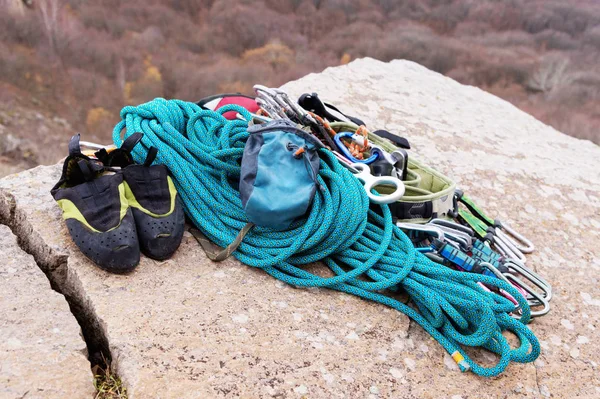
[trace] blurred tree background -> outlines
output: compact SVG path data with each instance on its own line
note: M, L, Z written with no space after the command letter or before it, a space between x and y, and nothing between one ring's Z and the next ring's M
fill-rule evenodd
M568 3L562 0L250 0L0 0L0 101L5 120L11 116L7 106L32 108L44 118L53 114L88 136L107 142L122 105L142 103L158 96L194 101L202 97L221 92L251 93L253 83L275 86L327 67L343 64L360 57L371 57L382 60L409 59L464 83L478 86L503 98L567 134L600 142L600 1L580 0ZM61 147L71 132L62 130L60 140Z

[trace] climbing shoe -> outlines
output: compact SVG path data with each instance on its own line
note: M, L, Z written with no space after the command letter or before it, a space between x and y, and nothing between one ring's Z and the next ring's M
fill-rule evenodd
M132 210L137 230L141 252L145 255L156 260L163 260L168 258L177 250L183 237L185 217L181 200L166 167L162 165L152 165L157 153L156 148L151 147L143 165L134 163L131 153L134 147L143 137L142 133L135 133L128 137L122 144L121 148L109 152L102 150L95 153L96 157L103 162L106 167L114 168L119 167L123 176L126 198Z
M51 193L63 212L63 217L73 240L82 253L104 270L116 273L126 273L131 271L139 264L140 252L133 212L129 207L126 196L127 186L121 173L109 173L102 163L81 153L79 140L80 135L73 136L69 144L69 155L65 160L61 177L57 184L52 188Z

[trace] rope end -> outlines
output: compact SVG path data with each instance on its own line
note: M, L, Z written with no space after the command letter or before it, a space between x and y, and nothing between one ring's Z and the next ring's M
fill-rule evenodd
M465 360L463 356L459 351L456 351L451 354L451 356L453 359L457 364L463 373L470 370L470 366L469 365Z

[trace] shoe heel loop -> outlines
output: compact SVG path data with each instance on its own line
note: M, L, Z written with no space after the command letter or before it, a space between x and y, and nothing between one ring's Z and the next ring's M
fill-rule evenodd
M144 166L147 167L151 166L151 165L154 161L156 157L158 152L157 148L153 147L149 147L151 148L148 151L147 156L144 163Z

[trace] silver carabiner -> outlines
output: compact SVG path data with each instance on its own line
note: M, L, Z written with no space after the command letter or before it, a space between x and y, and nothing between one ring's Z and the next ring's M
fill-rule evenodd
M526 258L524 254L515 246L513 241L499 228L494 228L493 241L499 253L504 256L522 263L526 263Z
M498 220L495 221L496 226L500 228L501 231L504 230L506 231L505 236L512 244L516 248L522 253L526 254L531 253L535 250L534 244L528 239L513 229L507 224Z
M457 230L469 235L469 236L474 237L474 231L469 227L452 221L440 218L434 218L436 219L432 219L429 223L440 225L456 230Z
M278 111L273 107L272 103L267 100L266 100L261 97L257 97L256 100L257 104L264 110L268 113L272 120L273 119L284 119L280 115Z
M552 299L553 293L552 286L544 279L540 275L533 271L529 268L522 264L513 260L509 260L503 264L508 270L507 274L517 274L523 277L530 283L537 287L541 292L541 296L545 298L545 300L549 301Z
M452 241L460 247L458 248L466 251L470 250L473 244L473 238L472 231L468 228L450 221L445 220L437 218L432 220L426 224L428 225L432 225L440 229L445 233L446 241L447 243L452 244Z
M112 145L104 145L91 142L87 141L80 141L79 144L80 144L80 148L87 148L93 150L99 150L105 148L105 149L114 148L115 146L111 144Z
M505 274L506 279L510 281L512 285L516 285L522 289L531 297L525 298L530 306L533 307L542 306L542 310L530 310L530 317L539 317L549 313L550 307L549 300L543 296L539 294L533 289L520 279L511 274Z
M280 99L285 106L295 113L299 118L303 118L307 115L307 111L306 111L296 103L289 98L288 94L284 91L278 88L274 88L270 89L274 92L275 97Z
M253 87L257 97L256 102L262 107L275 119L289 119L289 118L285 111L285 106L282 106L276 97L276 93L270 89L264 86L260 85L254 85Z
M480 265L488 269L499 279L510 285L513 285L507 278L504 274L499 271L495 266L488 262L481 262ZM516 302L515 306L514 313L518 313L521 309L520 305L513 296L504 290L502 289L498 289L503 296L512 298L511 302L515 301Z
M445 235L443 231L439 228L435 226L431 226L426 224L406 223L402 222L396 222L396 226L403 230L407 230L419 232L424 233L430 236L434 237L443 242L445 242Z

